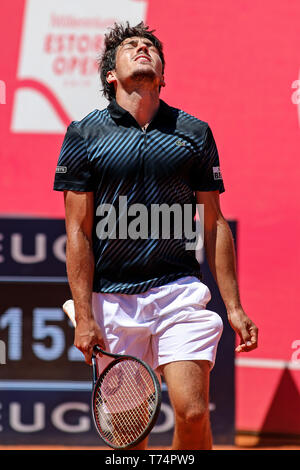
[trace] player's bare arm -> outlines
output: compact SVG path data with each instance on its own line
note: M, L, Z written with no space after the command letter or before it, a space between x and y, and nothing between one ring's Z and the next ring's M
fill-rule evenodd
M229 322L232 327L240 337L240 345L236 348L236 352L246 352L255 349L257 345L258 330L256 326L245 313L241 303L237 278L236 265L236 258L233 237L229 226L221 211L219 197L219 191L204 192L196 191L196 199L198 204L204 204L204 244L206 256L210 269L218 286L226 308Z
M93 197L93 192L87 192L65 191L64 194L66 221L67 244L66 251L66 261L68 277L70 287L74 301L76 313L76 324L74 344L84 355L87 363L91 365L91 358L93 346L98 343L102 348L105 348L100 328L95 321L92 312L92 296L94 269L94 260L92 244L93 210L94 206Z

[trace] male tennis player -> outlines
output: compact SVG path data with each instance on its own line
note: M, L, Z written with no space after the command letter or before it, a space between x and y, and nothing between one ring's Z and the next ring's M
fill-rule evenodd
M87 363L91 363L92 348L96 343L114 353L127 353L144 360L165 378L175 415L174 449L212 449L212 440L208 409L209 399L209 378L223 326L220 315L205 308L211 297L209 289L201 280L200 266L193 250L187 248L187 241L191 239L184 230L178 237L178 219L175 214L180 208L182 221L192 206L194 217L196 202L204 205L204 243L207 259L225 304L230 324L240 337L238 352L250 351L257 347L257 328L242 309L237 281L235 255L232 234L220 208L219 196L224 190L218 153L211 129L208 124L159 100L160 90L164 85L164 58L161 41L141 22L137 27L116 24L106 36L104 52L100 60L100 70L104 93L111 104L104 110L96 109L79 122L72 122L68 128L62 147L56 172L54 189L64 191L67 239L67 272L76 312L75 344L84 355ZM152 217L160 211L162 215L159 219ZM146 448L145 441L136 448Z

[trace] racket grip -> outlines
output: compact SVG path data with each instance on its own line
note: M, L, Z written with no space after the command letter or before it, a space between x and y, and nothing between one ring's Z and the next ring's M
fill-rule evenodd
M96 356L98 353L102 353L102 350L99 345L95 345L93 348L92 361L92 368L93 380L94 386L96 383L98 378L97 365L97 361Z

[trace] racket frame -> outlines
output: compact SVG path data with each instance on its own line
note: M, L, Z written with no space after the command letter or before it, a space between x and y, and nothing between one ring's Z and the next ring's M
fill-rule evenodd
M95 428L102 439L106 444L114 449L128 449L140 443L150 432L154 426L160 411L162 396L160 384L158 379L155 373L148 364L133 356L117 354L113 354L103 350L96 344L93 349L92 360L93 388L91 403L91 409ZM146 368L153 380L157 402L155 411L147 427L139 437L126 446L115 446L104 437L100 431L96 420L94 408L94 398L98 383L102 378L114 365L122 360L125 360L130 359L138 362ZM63 310L69 318L75 329L76 326L74 302L71 298L63 304ZM102 372L98 378L97 365L97 361L96 357L99 353L110 357L114 359Z
M160 410L162 398L162 394L160 384L156 374L147 363L133 356L128 355L114 354L103 351L97 344L94 348L92 357L93 379L93 390L91 400L91 406L94 425L100 437L107 445L116 450L122 450L129 449L137 445L146 438L154 426L158 417ZM94 403L95 403L95 397L100 383L105 375L117 364L125 360L133 360L146 368L153 381L155 392L156 401L155 410L147 426L140 436L129 444L124 446L115 445L104 437L101 431L101 427L99 426L97 421ZM96 355L100 353L115 359L109 363L99 376L97 370L97 362Z

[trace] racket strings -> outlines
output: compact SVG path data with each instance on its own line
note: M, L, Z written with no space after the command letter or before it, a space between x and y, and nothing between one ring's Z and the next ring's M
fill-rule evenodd
M110 369L99 384L95 397L95 415L98 428L101 434L106 440L119 447L123 447L135 440L142 434L147 427L156 408L156 392L153 380L147 369L138 362L131 359L122 361Z
M148 393L148 399L146 402L144 394L142 397L144 401L141 402L140 396L136 395L133 399L128 381L123 379L127 377L122 377L123 381L122 385L119 389L118 397L115 396L114 400L108 406L107 396L104 405L103 410L106 414L109 413L113 414L117 413L114 418L118 417L119 425L122 419L124 425L127 425L130 431L130 428L135 429L137 423L139 424L141 420L147 423L148 419L146 412L146 404L149 408L150 414L154 404L153 402L151 407L151 394L153 391L153 383L150 375L148 378L148 385L143 374L138 376L143 379L144 385L148 386L148 390L144 388L143 393ZM114 374L111 382L111 390L116 394L116 377ZM129 362L126 367L130 366L132 374L136 372ZM97 402L98 407L103 404L102 399ZM103 383L102 390L107 390ZM152 401L155 401L155 397L152 397ZM124 393L125 388L127 395ZM132 391L136 393L136 389ZM128 403L128 395L130 399Z
M117 413L111 414L100 412L99 416L101 427L105 438L110 440L114 444L120 446L125 445L134 440L141 434L146 427L148 422L146 415L146 404L142 404L140 410L127 410L126 413Z

